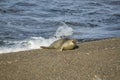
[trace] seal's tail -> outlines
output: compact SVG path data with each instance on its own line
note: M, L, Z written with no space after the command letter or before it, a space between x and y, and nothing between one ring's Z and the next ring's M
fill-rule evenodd
M52 49L50 47L42 46L40 46L40 48L45 49Z

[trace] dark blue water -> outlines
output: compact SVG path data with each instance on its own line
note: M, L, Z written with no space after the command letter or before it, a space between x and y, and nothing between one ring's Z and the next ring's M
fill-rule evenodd
M56 40L52 38L60 33L56 34L58 28L62 26L63 28L60 34L62 33L63 34L59 36L65 36L63 35L69 33L71 36L68 37L79 39L77 40L88 40L101 39L115 37L120 37L120 0L0 0L0 52L10 52L16 50L14 49L18 49L17 51L30 49L34 49L33 47L37 48L39 48L34 46L39 43L40 44L36 46L38 46L44 43L47 44L46 42L40 42L46 40L50 42L54 40ZM32 44L32 48L27 47L31 46Z

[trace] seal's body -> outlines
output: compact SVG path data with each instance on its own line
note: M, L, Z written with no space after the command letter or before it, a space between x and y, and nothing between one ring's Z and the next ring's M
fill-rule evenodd
M77 40L71 39L60 39L52 43L49 47L41 46L41 48L46 49L59 49L61 51L66 50L70 50L75 48L76 46L76 44Z

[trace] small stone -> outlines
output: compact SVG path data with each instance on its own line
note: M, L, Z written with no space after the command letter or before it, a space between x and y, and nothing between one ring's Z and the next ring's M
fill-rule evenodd
M106 51L108 48L105 48Z
M13 63L11 61L7 61L8 65L9 64Z
M85 53L88 55L90 55L90 53Z
M18 62L18 60L13 61L16 62Z
M112 47L112 49L115 49L115 47Z
M101 78L96 75L95 75L93 79L94 80L103 80Z

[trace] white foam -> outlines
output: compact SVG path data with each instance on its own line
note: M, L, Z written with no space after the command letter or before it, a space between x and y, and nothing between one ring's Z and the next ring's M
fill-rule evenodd
M28 50L35 49L40 49L40 46L48 46L53 42L57 40L62 36L69 36L73 34L73 30L70 26L69 28L65 23L63 26L58 27L58 29L57 29L55 34L52 36L57 36L55 37L51 37L47 39L46 39L42 37L32 37L29 39L24 40L20 41L8 41L8 43L13 43L14 45L7 47L9 46L0 47L0 53L2 53L15 52Z
M55 34L53 35L57 37L65 36L69 36L73 34L73 29L64 23L63 22L61 23L65 26L61 26L57 29Z

